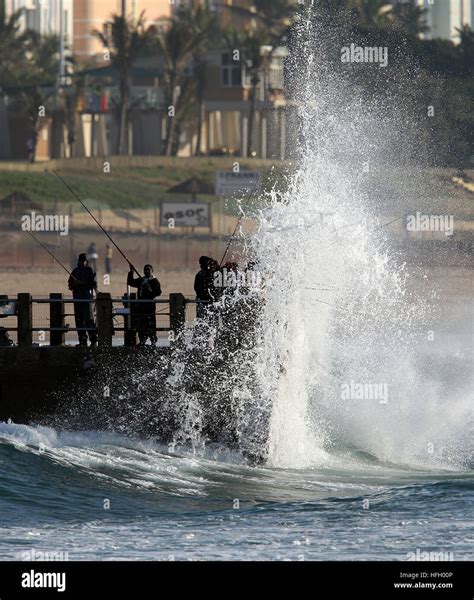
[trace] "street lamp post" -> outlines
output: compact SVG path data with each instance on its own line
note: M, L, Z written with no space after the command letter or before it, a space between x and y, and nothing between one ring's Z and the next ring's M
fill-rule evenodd
M63 9L63 0L59 0L59 53L58 76L58 90L62 87L63 83L64 71L64 40Z

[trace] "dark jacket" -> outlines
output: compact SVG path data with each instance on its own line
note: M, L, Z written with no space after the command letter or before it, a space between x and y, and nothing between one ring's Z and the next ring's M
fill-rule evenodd
M127 285L138 289L138 299L145 300L151 300L155 298L160 296L162 292L161 288L160 283L156 277L153 277L148 279L144 277L134 278L133 275L133 271L129 271L127 279ZM154 311L154 305L152 305L153 309Z
M212 285L210 272L207 270L201 270L195 275L194 289L198 300L210 301L212 298L210 293L210 289Z
M93 291L97 290L96 273L88 266L77 266L72 272L68 280L68 289L73 291L73 298L78 299L89 299L93 298Z

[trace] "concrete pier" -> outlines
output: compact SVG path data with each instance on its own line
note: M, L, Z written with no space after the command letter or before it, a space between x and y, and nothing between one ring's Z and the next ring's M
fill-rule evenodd
M161 354L169 350L165 348L144 348L116 347L103 350L95 348L56 346L43 346L27 348L14 347L8 348L0 348L0 421L11 420L16 423L28 423L54 413L58 400L56 393L59 388L73 391L78 380L92 370L99 370L101 358L107 355L108 361L117 364L117 370L121 370L124 364L139 353Z
M87 372L100 373L101 365L106 363L108 371L115 369L119 372L138 355L145 354L154 356L169 352L173 342L163 347L136 347L136 332L134 320L133 299L124 303L124 298L111 298L110 294L98 294L95 301L98 348L64 345L67 331L76 337L74 329L65 325L65 305L73 302L70 298L64 299L61 294L50 294L49 299L35 299L29 294L23 293L8 300L13 309L7 320L16 319L16 327L4 326L8 332L16 332L17 344L9 346L0 346L0 421L12 420L17 423L28 423L54 413L58 400L57 389L73 392L77 384ZM169 299L159 299L156 303L168 308L169 326L157 327L157 331L172 333L168 339L174 340L175 336L184 325L186 318L186 300L182 294L171 294ZM41 332L49 336L49 344L33 344L33 338L39 327L34 327L35 320L33 310L35 304L49 304L49 327L41 327ZM112 345L113 337L119 331L123 333L123 346ZM117 316L123 317L123 327L117 327ZM121 306L117 311L116 304Z

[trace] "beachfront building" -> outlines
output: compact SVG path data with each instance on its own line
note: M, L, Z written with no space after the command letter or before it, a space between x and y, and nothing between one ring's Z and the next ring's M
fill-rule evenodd
M146 26L164 28L182 5L196 5L205 0L37 0L8 0L7 13L24 8L22 26L43 33L63 35L62 55L72 51L76 60L74 78L65 78L64 65L59 74L57 90L48 90L58 99L37 122L36 160L47 160L52 158L105 156L117 153L118 139L117 101L119 97L118 75L104 57L104 48L93 32L98 30L107 34L111 24L112 15L124 13L135 20L144 12ZM216 48L208 51L204 57L206 83L203 92L201 136L197 135L196 126L191 119L180 127L176 152L183 157L197 153L282 158L287 154L288 109L285 94L284 67L287 49L261 46L262 63L255 92L246 61L233 59L228 48ZM126 136L128 153L140 155L159 155L164 153L168 108L163 90L163 62L157 57L137 60L130 72L130 109ZM28 139L31 133L19 114L7 110L8 97L0 108L0 122L4 124L4 130L1 158L26 159ZM239 28L256 26L251 0L220 0L209 4L221 23ZM8 136L8 130L15 130L15 136ZM234 8L248 9L240 12Z
M286 48L272 49L263 45L260 52L269 59L263 63L258 83L256 100L251 107L250 89L251 85L245 64L230 60L229 49L211 49L206 56L206 84L204 90L203 122L200 149L201 154L245 156L249 155L264 158L284 158L286 153L288 124L288 107L284 92L284 62L287 55ZM77 104L76 138L71 156L100 156L114 154L117 145L118 125L113 110L119 95L117 76L108 64L84 70L77 74L83 81L82 90ZM138 60L130 72L131 88L131 108L129 116L128 145L129 154L140 155L158 155L164 153L167 111L163 90L160 85L163 67L156 58ZM194 122L189 122L179 133L178 156L190 156L196 151L197 135Z

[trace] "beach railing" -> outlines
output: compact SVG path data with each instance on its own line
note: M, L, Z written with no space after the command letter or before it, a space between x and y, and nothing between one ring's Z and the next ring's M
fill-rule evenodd
M66 344L66 337L69 332L92 331L91 327L79 328L66 321L74 321L73 306L77 303L91 303L95 312L95 323L99 347L112 347L114 336L118 333L123 335L123 346L136 346L140 315L139 306L143 303L154 303L157 322L155 333L165 333L165 341L172 342L176 335L185 325L187 305L197 304L195 300L190 300L180 293L171 293L169 297L150 300L139 300L132 294L113 298L110 293L99 292L94 299L76 299L65 297L60 293L52 293L46 298L33 297L30 293L21 293L12 298L0 295L0 331L16 333L16 340L19 347L30 347L36 345L62 346ZM45 314L43 307L49 307ZM1 326L4 318L5 326ZM0 342L0 346L7 345Z

